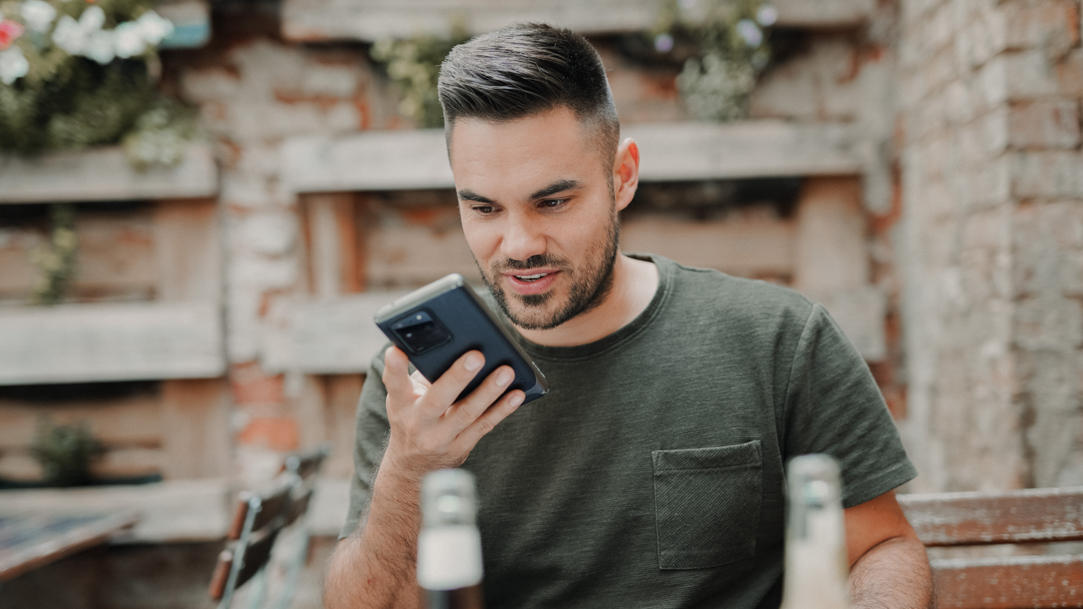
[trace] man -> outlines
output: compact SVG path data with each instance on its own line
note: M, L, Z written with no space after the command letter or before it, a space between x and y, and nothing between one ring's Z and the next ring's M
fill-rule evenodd
M453 402L483 363L480 352L469 352L433 384L409 372L406 355L394 347L375 359L359 404L357 463L349 520L330 564L325 599L327 607L418 607L421 597L414 577L420 479L431 470L462 465L478 477L487 607L778 607L781 586L784 525L783 465L796 454L832 453L841 463L852 598L856 606L923 609L928 603L930 574L925 554L891 492L915 475L868 369L823 308L784 288L681 266L658 256L632 257L619 254L617 213L631 202L638 183L639 150L631 138L620 142L615 109L599 57L584 39L567 31L527 24L483 36L454 49L442 66L439 89L464 233L499 310L551 384L550 394L517 411L523 392L502 393L512 377L507 367L496 369L468 398Z

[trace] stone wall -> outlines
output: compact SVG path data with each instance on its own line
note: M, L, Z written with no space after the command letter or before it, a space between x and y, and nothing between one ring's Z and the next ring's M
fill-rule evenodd
M909 373L909 418L903 428L922 475L914 485L918 490L969 490L1083 484L1083 298L1083 157L1080 152L1080 103L1083 92L1083 50L1079 49L1080 5L1075 0L903 0L901 7L899 81L905 119L902 124L902 189L906 243L906 351Z

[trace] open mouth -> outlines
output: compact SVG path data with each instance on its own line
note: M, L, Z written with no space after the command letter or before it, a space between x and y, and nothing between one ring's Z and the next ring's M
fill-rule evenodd
M537 274L525 275L514 275L515 278L521 281L531 283L539 280L549 275L549 273L535 273Z

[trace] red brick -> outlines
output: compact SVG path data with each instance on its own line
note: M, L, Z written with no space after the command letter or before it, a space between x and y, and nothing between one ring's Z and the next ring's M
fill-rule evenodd
M283 375L267 375L262 371L257 363L247 363L234 366L231 371L230 379L234 400L237 404L263 404L284 403Z
M1015 148L1075 148L1080 142L1080 124L1079 105L1077 101L1062 100L1064 101L1043 101L1027 102L1013 105L1009 113L1009 144Z
M1056 65L1056 71L1061 91L1064 95L1076 97L1083 96L1083 49L1076 49Z
M1077 3L1071 0L1042 0L1037 2L1029 1L1008 2L1005 6L1006 43L1009 49L1018 49L1041 48L1047 57L1054 58L1062 56L1079 42L1079 15Z
M243 445L259 445L279 451L289 451L296 450L299 446L299 427L297 421L290 417L253 417L238 436L238 444Z

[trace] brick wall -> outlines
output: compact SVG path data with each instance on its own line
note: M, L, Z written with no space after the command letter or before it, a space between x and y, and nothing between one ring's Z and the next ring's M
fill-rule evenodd
M1083 302L1081 254L1083 250L1083 159L1079 150L1081 89L1080 6L1076 0L1013 0L1005 2L953 0L904 0L901 5L900 86L903 111L902 180L905 237L907 358L909 371L909 419L904 429L922 475L914 487L925 490L959 490L1083 484Z

